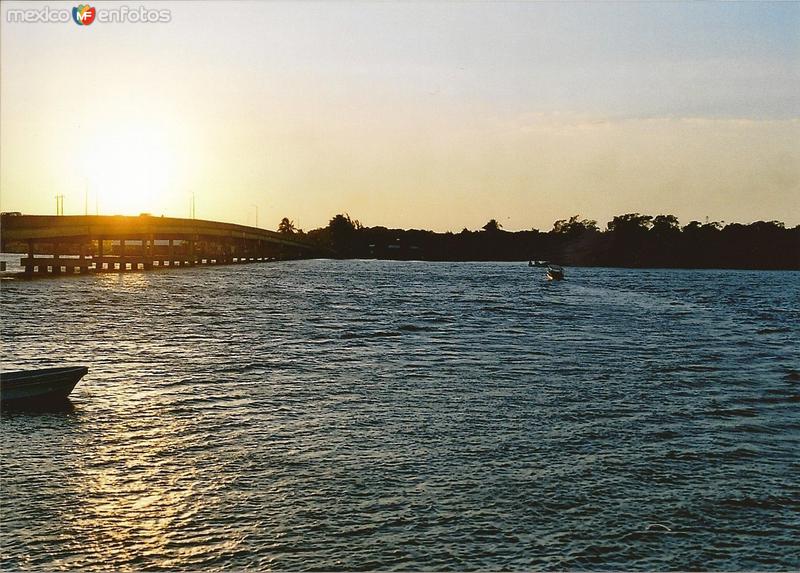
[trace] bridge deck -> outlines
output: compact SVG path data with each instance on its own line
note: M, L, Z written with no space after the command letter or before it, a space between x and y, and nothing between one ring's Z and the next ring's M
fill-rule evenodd
M313 245L294 240L274 231L228 223L190 219L144 216L66 216L12 215L4 214L0 220L0 234L3 244L10 242L24 242L28 240L50 240L57 239L67 241L102 237L106 239L129 239L146 238L153 236L157 239L183 239L190 236L210 238L224 238L254 240L287 245L304 249L316 249Z
M319 247L292 236L253 227L212 221L146 216L50 216L3 214L0 218L0 249L4 252L27 253L20 261L27 274L36 272L57 274L63 270L70 269L79 272L114 270L118 271L208 264L223 264L318 256L323 254Z

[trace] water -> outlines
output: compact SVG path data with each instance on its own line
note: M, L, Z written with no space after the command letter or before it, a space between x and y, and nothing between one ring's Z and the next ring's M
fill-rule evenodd
M76 362L92 369L72 394L72 407L57 411L2 412L2 569L181 569L266 568L289 569L628 569L734 570L800 569L800 272L773 272L567 269L567 281L552 284L524 264L472 264L357 261L296 262L2 283L3 365L7 369Z

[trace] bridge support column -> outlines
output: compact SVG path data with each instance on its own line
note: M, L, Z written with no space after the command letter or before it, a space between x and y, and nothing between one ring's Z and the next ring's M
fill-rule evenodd
M61 274L61 263L59 259L60 243L54 243L53 248L53 255L52 274Z
M88 264L85 257L85 244L82 240L79 246L79 261L78 272L82 274L88 271Z
M143 266L145 270L150 270L153 268L154 250L154 239L152 233L144 240L145 244L144 252L145 258Z
M122 272L127 270L127 264L125 256L126 250L126 239L120 239L119 244L119 271Z
M95 263L95 272L101 272L104 268L104 242L102 238L98 238L98 247L97 251L98 253L98 257Z
M32 274L34 271L34 266L33 262L34 258L34 244L33 240L27 240L28 253L27 260L25 266L25 274Z

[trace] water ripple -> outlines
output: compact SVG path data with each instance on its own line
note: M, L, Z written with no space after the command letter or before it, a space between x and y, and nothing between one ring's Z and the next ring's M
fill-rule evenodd
M304 262L79 277L45 281L3 281L1 302L4 369L84 362L92 368L65 406L2 412L2 568L23 570L422 569L557 569L698 570L798 569L800 434L800 273L589 269L568 269L568 280L554 285L526 265L337 261Z

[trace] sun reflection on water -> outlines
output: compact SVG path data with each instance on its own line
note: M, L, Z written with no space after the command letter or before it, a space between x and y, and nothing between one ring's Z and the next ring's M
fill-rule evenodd
M215 482L201 482L198 469L171 463L175 450L186 446L191 439L187 434L189 423L163 419L122 425L106 423L102 435L86 443L86 454L78 457L74 470L77 480L79 507L64 508L62 516L88 548L90 554L107 557L109 562L135 564L156 563L170 555L174 559L185 559L184 551L174 546L173 532L192 530L192 519L201 511L204 498L214 495ZM188 554L196 553L196 549L187 548Z

